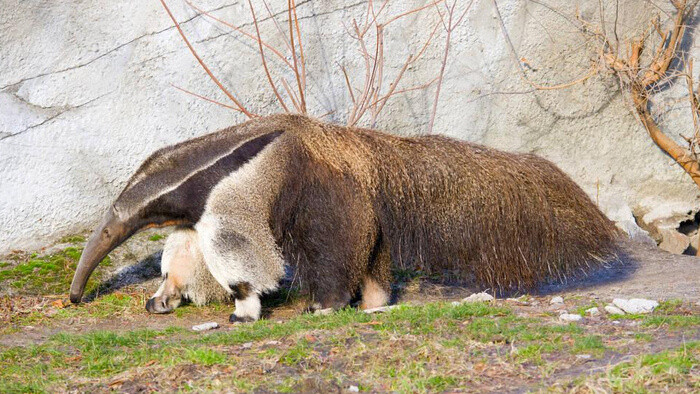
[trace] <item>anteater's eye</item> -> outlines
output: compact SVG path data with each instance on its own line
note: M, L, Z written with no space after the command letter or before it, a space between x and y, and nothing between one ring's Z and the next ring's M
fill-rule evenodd
M103 236L108 237L110 237L110 233L109 230L105 228L102 233L103 233Z

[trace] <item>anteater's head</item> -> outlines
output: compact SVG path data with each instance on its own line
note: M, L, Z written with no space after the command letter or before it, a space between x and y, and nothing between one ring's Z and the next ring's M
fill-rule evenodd
M262 121L252 122L194 139L157 151L137 170L115 202L109 208L101 224L95 229L86 246L81 257L71 285L70 298L73 303L80 303L88 279L97 266L111 251L137 232L149 228L175 225L184 226L194 226L202 215L210 192L220 181L252 158L282 133L273 123Z

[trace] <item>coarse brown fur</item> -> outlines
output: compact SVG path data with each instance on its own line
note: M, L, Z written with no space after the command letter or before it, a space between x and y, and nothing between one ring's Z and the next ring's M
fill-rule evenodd
M570 178L550 162L533 155L508 153L478 145L438 136L404 138L371 130L328 125L302 116L281 116L285 138L293 152L272 216L272 227L288 261L296 265L302 282L308 281L312 291L331 305L343 305L361 285L366 274L388 290L391 265L434 273L457 272L467 278L473 278L479 286L499 291L528 290L542 283L587 273L614 257L617 230Z
M486 289L503 292L533 289L543 283L584 275L615 258L617 229L566 174L549 162L533 155L509 153L440 136L402 137L376 131L328 124L302 115L277 115L260 118L157 151L136 173L87 244L71 288L71 300L78 302L92 269L114 247L144 226L176 224L195 230L203 260L216 281L226 289L239 289L234 322L259 318L261 294L275 289L284 272L284 263L295 267L296 277L321 308L345 306L356 293L362 292L364 306L377 306L388 299L392 267L418 269L428 273L458 275Z

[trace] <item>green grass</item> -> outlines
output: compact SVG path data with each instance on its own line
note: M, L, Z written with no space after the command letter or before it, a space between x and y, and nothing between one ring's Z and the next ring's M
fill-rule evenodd
M108 382L116 375L152 368L164 375L177 366L191 364L214 371L228 370L222 377L215 379L205 373L192 383L194 391L217 391L231 386L238 390L269 390L285 392L299 391L309 376L346 387L348 382L371 391L425 392L430 391L446 391L489 380L479 375L483 369L497 365L497 376L522 376L520 371L548 376L560 367L562 359L572 360L575 353L602 356L608 350L625 352L629 343L622 338L604 341L596 326L554 323L550 318L517 315L512 308L489 303L462 304L454 306L444 301L415 306L400 306L382 314L370 315L353 308L347 308L326 316L303 314L282 322L264 320L199 334L185 328L170 328L162 330L100 331L78 334L57 334L38 345L0 349L0 391L67 391L76 387L64 386L74 380ZM635 377L643 372L647 378L658 376L686 379L692 365L697 364L699 345L687 344L685 354L669 352L656 356L646 356L610 370L606 377L614 390L627 391L640 387ZM59 310L56 316L107 319L138 309L142 310L144 300L137 295L115 293L101 297L91 303ZM657 332L656 327L668 328L674 325L698 326L692 315L649 315L639 326L639 332L626 334L629 339L646 340ZM202 310L189 306L181 309L182 316ZM275 369L270 373L263 373L263 364ZM227 312L230 305L213 306ZM190 390L183 382L179 390ZM240 347L250 341L253 347ZM267 344L272 339L280 343Z
M66 243L77 244L81 243L86 242L86 238L84 236L80 235L70 235L64 237L60 239L59 243Z
M589 354L600 355L606 350L606 346L603 344L602 337L595 335L586 335L588 336L580 337L576 338L574 344L572 351L573 353L578 354L588 353Z
M509 309L482 304L466 304L455 307L445 303L436 303L418 307L402 306L382 315L369 315L357 310L348 308L328 316L301 315L282 323L265 320L240 326L230 331L221 331L200 335L184 329L172 328L164 330L140 330L124 332L98 331L85 334L56 334L43 344L26 347L14 347L0 352L0 391L24 387L34 391L56 386L69 370L72 376L94 378L113 376L135 367L153 364L166 367L187 363L207 366L231 363L226 352L217 351L219 347L228 347L248 342L292 337L310 331L332 332L337 329L349 336L357 335L355 331L360 327L386 336L419 333L433 335L453 323L472 318L496 318L510 315ZM266 357L279 355L279 363L292 367L300 367L313 361L316 354L315 344L301 337L295 344L282 352L274 348L263 351ZM100 306L87 304L97 315L107 317L124 308L129 308L136 300L129 295L111 294L98 299ZM443 389L455 380L447 376L407 374L418 379L410 386L427 389ZM69 316L84 307L65 309L59 312ZM407 373L412 368L420 369L419 363L401 373ZM35 379L39 372L47 378ZM377 321L382 323L377 325L365 325Z
M42 256L32 254L28 261L21 262L15 265L5 262L0 268L0 286L7 285L14 289L21 294L43 295L50 294L61 294L67 292L78 261L82 252L82 248L76 247L69 247L56 253ZM92 291L100 280L100 267L95 274L93 274L86 288L86 292ZM100 263L101 267L109 266L111 262L108 256Z
M148 237L149 241L158 241L166 237L164 236L166 235L158 234L154 234Z
M673 314L673 312L663 311L664 310L650 314L636 314L614 315L608 316L612 320L635 320L640 321L640 325L644 327L655 327L664 326L673 329L683 329L699 327L700 325L700 315L694 314Z
M676 392L680 391L689 392L700 390L700 377L692 372L700 364L700 342L696 341L685 344L679 348L654 354L648 354L635 357L631 361L621 363L611 368L602 376L597 376L586 379L579 383L580 386L597 387L605 391L642 393L643 392Z

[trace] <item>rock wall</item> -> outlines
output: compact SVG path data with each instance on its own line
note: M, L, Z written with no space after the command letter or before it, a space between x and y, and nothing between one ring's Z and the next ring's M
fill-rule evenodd
M65 234L87 229L96 224L140 162L160 147L244 121L243 115L173 89L173 84L221 101L226 101L189 52L159 2L67 1L62 2L6 0L0 14L0 252L44 245ZM476 0L453 35L435 126L436 132L512 151L533 152L550 159L573 177L613 220L632 233L641 231L634 222L655 223L663 219L670 228L691 217L700 205L698 191L687 175L654 145L632 113L613 76L602 72L567 89L536 91L524 81L503 34L492 1ZM598 1L547 0L541 1L499 0L498 7L514 47L531 80L540 85L557 85L585 76L596 57L592 43L581 33L575 16L598 23L602 14L610 31L617 14L616 33L622 38L641 32L657 9L653 2L621 1L617 13L613 4L600 12ZM335 122L346 121L350 100L339 64L345 65L354 84L360 87L364 73L356 44L349 36L352 18L361 18L366 10L365 1L300 1L298 8L307 60L309 112ZM280 111L263 74L255 43L199 14L182 0L169 0L169 5L194 45L218 78L254 111L263 115ZM436 11L428 9L388 25L385 43L387 84L396 75L407 55L417 52L439 19ZM403 94L390 101L375 126L402 135L426 132L434 94L431 88ZM437 76L444 47L445 31L440 28L424 56L407 70L401 86L410 87L424 83ZM253 33L247 1L193 0L196 5ZM674 136L691 131L685 102L670 100L656 110ZM261 2L255 1L263 38L280 49L285 46ZM430 1L416 0L391 2L385 15L397 15ZM285 0L269 1L281 25L286 26ZM686 87L677 85L662 93L673 99L683 96ZM270 57L273 72L292 81L291 74ZM686 37L684 49L697 54L691 37ZM671 9L662 7L662 21Z

